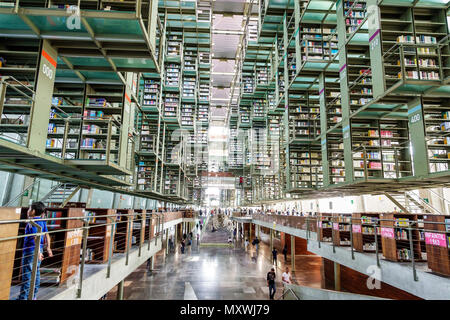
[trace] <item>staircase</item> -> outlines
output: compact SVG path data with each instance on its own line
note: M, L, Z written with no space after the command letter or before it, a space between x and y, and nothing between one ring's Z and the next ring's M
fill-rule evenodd
M61 183L55 186L40 200L48 205L53 204L60 204L63 206L73 197L80 188L78 185L70 183Z
M443 214L440 212L429 204L423 199L417 193L413 191L407 191L403 192L397 191L384 192L384 194L398 207L400 211L413 214L425 213L428 214Z

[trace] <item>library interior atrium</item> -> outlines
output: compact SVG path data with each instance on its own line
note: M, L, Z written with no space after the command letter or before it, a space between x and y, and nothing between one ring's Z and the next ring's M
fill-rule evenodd
M0 0L0 300L450 300L450 0Z

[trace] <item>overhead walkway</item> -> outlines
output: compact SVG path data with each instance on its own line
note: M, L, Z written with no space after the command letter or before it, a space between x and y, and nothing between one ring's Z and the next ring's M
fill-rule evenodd
M147 262L163 249L168 249L169 229L175 227L175 242L181 241L181 235L176 236L178 224L183 224L184 233L195 229L196 222L200 221L198 217L180 212L176 212L168 214L160 213L153 214L149 221L153 221L149 230L149 239L141 242L131 245L131 236L121 253L114 247L114 255L112 245L109 246L107 258L102 263L98 263L91 264L91 260L82 245L81 263L78 268L68 280L59 285L47 285L43 284L41 266L41 286L38 292L37 300L97 300L101 298L133 272L142 265ZM16 284L11 287L10 292L10 300L15 300L19 296L20 284ZM110 233L115 235L109 239L120 239L118 230L120 223L117 223L117 225L113 224L113 231ZM88 230L96 227L90 226ZM60 251L55 251L55 256Z
M377 265L380 269L380 280L385 283L424 299L450 299L450 278L442 276L429 272L427 266L427 262L416 262L413 267L411 262L393 262L386 260L381 257L381 253L363 253L354 251L351 247L336 246L329 242L319 241L317 233L317 217L290 216L272 215L255 215L244 217L233 217L232 220L242 223L252 223L258 226L274 230L307 240L307 250L317 255L345 266L368 276L373 276L372 268Z

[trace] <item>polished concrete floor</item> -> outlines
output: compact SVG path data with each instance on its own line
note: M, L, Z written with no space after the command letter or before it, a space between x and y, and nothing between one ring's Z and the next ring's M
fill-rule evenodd
M193 241L193 245L184 255L179 252L166 255L162 252L157 255L153 272L148 272L145 264L124 280L124 299L134 300L165 299L195 300L212 299L228 300L233 299L240 300L269 299L266 276L271 267L270 250L267 245L261 244L258 254L250 244L247 253L240 242L231 247L206 247L198 246L196 241ZM319 256L296 256L296 269L293 274L294 282L318 288L321 288L321 261ZM282 293L281 275L284 270L284 259L281 255L277 265L277 290L275 298L279 298ZM107 295L107 299L116 299L117 286ZM289 257L287 264L290 268Z

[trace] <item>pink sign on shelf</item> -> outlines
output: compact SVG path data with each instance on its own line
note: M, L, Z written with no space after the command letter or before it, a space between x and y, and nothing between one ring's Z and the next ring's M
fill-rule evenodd
M381 227L381 236L385 238L389 238L394 239L395 237L394 233L394 229L393 228L389 228Z
M321 228L322 228L322 221L318 221L318 227Z
M425 232L425 242L426 244L438 246L443 247L447 247L446 237L445 234L437 233Z
M339 224L337 223L333 223L333 228L334 230L338 230L339 232Z
M353 224L355 225L352 225L352 229L353 233L362 233L361 225L357 224Z

